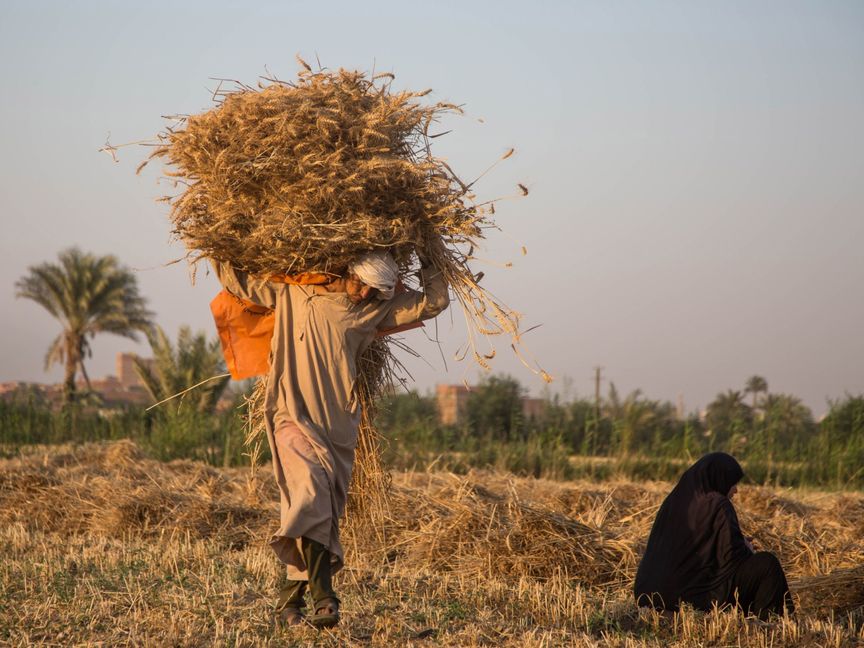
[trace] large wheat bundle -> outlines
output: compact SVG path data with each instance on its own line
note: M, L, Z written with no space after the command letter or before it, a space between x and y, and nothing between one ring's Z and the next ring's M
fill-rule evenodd
M470 243L482 234L483 212L467 199L465 188L444 163L429 154L429 128L441 114L459 110L451 104L422 105L416 100L425 93L390 92L389 77L369 79L362 73L342 70L335 72L301 72L296 82L273 81L256 89L244 87L226 93L214 109L180 119L178 127L170 128L151 157L163 157L172 169L166 174L183 180L185 191L170 200L175 232L193 252L232 262L237 268L254 274L314 271L341 271L362 251L387 247L405 265L415 247L439 255L441 244Z
M547 579L559 573L599 587L627 583L631 577L628 570L635 562L633 551L619 535L594 527L535 502L522 499L512 481L501 485L488 475L463 477L447 474L416 474L415 484L410 484L410 475L404 475L393 496L390 518L385 522L392 539L385 547L417 568L458 572L461 577L487 578L497 576L510 577L514 582L523 577Z
M808 613L821 612L829 612L840 615L856 610L864 609L864 567L860 566L852 568L837 570L827 574L804 577L789 583L790 589L797 599L798 607Z
M495 200L478 205L469 185L458 178L445 161L432 155L433 126L442 115L461 112L458 106L446 103L422 104L427 92L393 91L391 74L372 76L356 71L314 71L301 60L303 68L293 82L265 78L256 89L238 83L231 91L215 93L216 107L200 114L181 117L161 135L151 158L162 158L182 192L164 199L170 203L175 235L183 241L193 262L203 257L229 262L236 268L257 275L309 272L342 273L361 253L385 248L393 254L406 276L420 254L443 274L466 314L469 351L484 368L495 352L493 345L477 348L482 337L505 334L518 354L519 317L478 285L480 278L469 266L473 251L492 221ZM390 342L378 342L361 359L360 398L366 414L361 430L354 487L363 482L364 489L380 487L382 478L372 417L375 397L396 380ZM261 429L259 399L252 399L252 438Z

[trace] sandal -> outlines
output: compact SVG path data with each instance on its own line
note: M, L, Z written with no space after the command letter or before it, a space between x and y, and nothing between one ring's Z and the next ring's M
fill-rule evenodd
M307 587L306 581L288 581L285 587L281 589L276 605L275 613L276 619L276 624L280 626L296 626L305 622L304 608L305 608L304 598Z
M306 617L302 610L305 608L295 605L287 605L277 612L277 623L282 626L287 627L296 626L305 623Z
M338 623L340 618L339 609L340 601L336 598L325 598L315 603L314 609L315 613L309 616L308 620L310 624L317 628L329 628L334 626Z

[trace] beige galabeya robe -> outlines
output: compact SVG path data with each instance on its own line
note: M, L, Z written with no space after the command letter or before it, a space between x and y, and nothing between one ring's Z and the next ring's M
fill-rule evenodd
M334 571L342 567L345 557L339 538L339 521L345 510L361 413L356 388L359 355L375 340L376 332L436 317L449 303L447 285L440 273L432 268L420 270L421 291L408 290L386 301L373 298L355 306L344 293L328 293L312 286L292 285L256 279L225 264L215 264L217 276L225 288L234 295L275 311L275 318L266 395L264 403L266 427L281 504L280 528L269 543L280 560L287 565L289 580L309 579L299 542L303 536L325 545L332 554Z

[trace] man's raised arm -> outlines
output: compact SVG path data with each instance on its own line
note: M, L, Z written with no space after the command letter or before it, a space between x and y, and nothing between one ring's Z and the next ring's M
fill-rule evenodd
M408 290L393 297L389 302L390 308L387 315L378 326L379 330L384 330L433 318L449 306L448 286L442 274L437 269L431 267L421 267L419 275L422 291Z

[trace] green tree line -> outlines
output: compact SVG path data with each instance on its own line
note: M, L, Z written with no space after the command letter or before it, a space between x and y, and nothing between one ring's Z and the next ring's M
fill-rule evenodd
M751 479L762 482L821 484L844 487L864 485L864 396L848 395L830 404L830 411L819 423L795 395L771 392L766 378L756 375L746 380L742 388L720 391L702 415L679 413L671 402L646 398L640 390L622 395L612 383L604 397L595 399L549 397L537 414L525 416L522 405L525 389L511 376L490 376L470 392L462 420L456 425L441 425L434 397L413 393L388 395L380 404L377 425L386 441L386 458L394 467L440 467L454 470L493 467L531 475L566 479L582 474L598 477L621 473L633 476L674 478L684 466L703 453L722 449L743 460ZM7 455L25 444L92 441L132 437L162 460L188 456L227 466L243 462L241 389L235 395L235 408L220 412L215 408L228 383L218 342L183 326L175 344L154 322L132 272L111 255L101 257L72 248L59 253L58 260L33 266L16 283L17 295L41 305L60 325L60 332L48 347L44 365L64 365L63 407L55 412L38 392L26 390L0 403L0 444ZM142 332L150 342L154 363L137 362L137 371L157 408L104 409L91 388L85 366L93 337L104 332L136 340ZM83 393L76 379L80 372L84 379Z
M829 413L820 421L815 421L812 412L795 395L770 392L765 378L752 376L740 390L728 389L719 393L702 414L681 414L671 402L646 398L639 389L623 396L612 383L602 399L548 397L540 413L530 416L523 415L522 400L526 390L510 376L491 376L469 391L463 419L456 425L440 424L435 397L412 392L390 395L382 404L377 425L390 444L392 459L417 466L434 462L457 469L492 465L528 474L565 477L619 470L628 474L662 472L656 476L678 475L679 467L710 451L727 451L746 463L751 480L759 482L828 484L843 487L864 485L864 396L847 395L829 404Z

